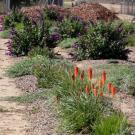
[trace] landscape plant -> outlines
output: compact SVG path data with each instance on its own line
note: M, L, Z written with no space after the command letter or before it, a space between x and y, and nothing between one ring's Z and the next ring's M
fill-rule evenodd
M115 112L112 107L111 103L105 95L109 93L114 97L117 91L115 86L114 85L110 83L106 84L106 72L104 70L101 77L99 80L94 78L93 77L93 72L92 68L89 68L87 72L81 71L77 66L76 68L75 66L73 74L71 70L67 70L65 74L61 79L61 83L59 83L58 87L54 88L54 93L57 98L59 104L58 105L58 112L60 116L61 122L61 127L68 132L74 132L91 133L94 131L93 127L95 122L104 117L108 115L111 115L112 112ZM108 89L106 92L106 86L107 85Z
M123 114L114 113L110 116L105 117L107 118L101 118L103 119L99 121L94 125L95 127L94 126L95 130L94 128L95 131L95 135L129 135L130 133L130 131L128 127L127 121Z
M78 60L89 59L127 59L128 49L126 49L127 41L126 42L127 34L124 32L123 25L121 24L114 27L113 23L105 23L101 22L92 27L89 27L88 34L87 32L84 36L80 37L78 43L77 41L76 53L75 51L75 56Z

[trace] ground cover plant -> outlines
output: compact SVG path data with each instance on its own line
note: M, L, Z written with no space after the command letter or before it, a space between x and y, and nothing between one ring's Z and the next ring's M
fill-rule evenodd
M71 48L78 40L78 38L67 38L63 40L57 45L63 48Z
M6 39L10 37L10 34L9 30L5 30L1 32L0 33L0 37Z
M134 66L132 65L114 64L109 64L107 65L95 66L95 68L99 69L97 70L106 69L106 70L108 74L108 81L113 82L114 85L115 83L115 87L116 85L118 89L128 94L135 96L135 77L134 79L135 73Z
M47 65L48 62L49 64L49 60L45 57L38 55L40 56L32 57L34 58L29 58L25 60L23 60L10 67L7 72L9 76L13 77L17 77L27 75L31 75L33 73L33 69L35 65L41 64L45 63Z

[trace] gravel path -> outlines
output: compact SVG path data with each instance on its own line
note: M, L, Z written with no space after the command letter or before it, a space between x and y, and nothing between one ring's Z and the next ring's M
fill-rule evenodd
M20 90L15 86L14 79L8 78L5 74L6 69L15 62L15 59L5 55L6 46L4 43L8 41L5 39L0 39L0 99L3 99L1 100L0 101L0 135L26 135L26 128L28 127L28 123L25 118L25 112L24 114L25 106L19 105L17 103L8 101L4 101L4 97L5 98L13 96L17 96L21 94L22 94Z

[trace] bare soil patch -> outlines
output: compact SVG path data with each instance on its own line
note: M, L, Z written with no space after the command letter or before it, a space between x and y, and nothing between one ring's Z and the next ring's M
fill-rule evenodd
M14 83L14 79L8 78L5 74L8 67L14 63L14 62L18 60L10 57L11 56L6 56L5 53L6 47L4 43L8 41L6 40L0 39L0 80L0 99L3 99L1 100L0 101L0 135L25 135L26 133L26 129L27 129L29 124L28 123L25 116L24 109L25 111L25 106L21 105L16 104L18 103L8 101L4 101L4 97L5 98L13 96L17 96L22 94L21 90L17 88L16 87Z

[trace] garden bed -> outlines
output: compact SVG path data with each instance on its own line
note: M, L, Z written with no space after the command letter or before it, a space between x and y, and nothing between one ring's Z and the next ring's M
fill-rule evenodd
M54 6L39 9L39 7L35 7L23 9L21 13L14 12L5 18L4 23L4 29L9 29L11 32L10 39L6 44L8 48L8 53L7 54L13 57L26 56L29 58L20 62L11 67L7 72L10 77L20 77L16 80L17 86L27 92L25 95L18 97L13 97L9 100L15 100L22 103L28 103L28 109L30 121L34 121L33 127L30 130L31 134L33 129L35 134L39 134L46 130L45 133L52 134L56 132L55 127L58 123L60 128L57 128L58 133L66 134L84 134L104 135L115 134L121 134L128 135L130 131L126 116L121 110L122 110L118 104L122 101L125 103L128 94L135 96L135 78L134 63L128 60L128 58L130 51L127 46L127 40L129 35L134 35L135 31L134 32L135 25L116 21L111 23L111 20L118 18L112 13L98 4L81 4L80 6L76 6L71 9L64 9ZM113 100L118 102L115 107L113 104ZM84 12L89 13L85 16ZM50 132L47 128L51 128ZM104 129L107 129L106 134Z

